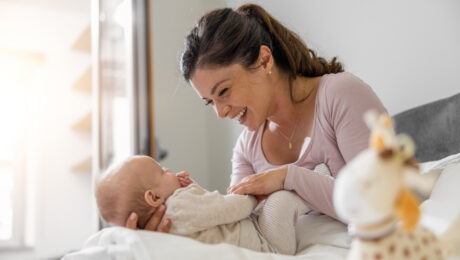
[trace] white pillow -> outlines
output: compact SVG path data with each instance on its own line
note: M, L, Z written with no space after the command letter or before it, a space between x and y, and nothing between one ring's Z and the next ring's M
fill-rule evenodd
M412 180L418 182L412 187L410 187L420 200L424 201L429 198L433 188L439 176L443 169L452 164L460 163L460 153L454 154L435 161L431 161L422 163L419 163L420 169L420 173L423 177Z
M458 163L460 162L460 153L458 153L443 158L435 161L431 161L422 163L419 164L420 168L421 174L435 173L437 172L438 174L445 168L449 165L453 164Z
M421 224L428 227L436 233L443 233L449 225L460 213L460 204L457 199L460 198L460 162L458 162L453 164L445 165L432 191L429 199L422 203L421 208L423 213L422 217Z
M430 195L430 199L444 201L448 201L453 204L455 203L460 206L460 203L457 202L460 197L460 161L458 163L447 165L441 173Z

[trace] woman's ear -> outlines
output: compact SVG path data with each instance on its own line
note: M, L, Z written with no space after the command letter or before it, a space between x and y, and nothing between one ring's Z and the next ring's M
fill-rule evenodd
M271 74L271 71L273 67L274 61L270 48L264 45L261 45L259 52L259 58L258 58L260 66L269 74Z
M163 198L157 195L154 191L149 189L144 194L144 198L147 204L151 206L156 208L163 204L164 200Z

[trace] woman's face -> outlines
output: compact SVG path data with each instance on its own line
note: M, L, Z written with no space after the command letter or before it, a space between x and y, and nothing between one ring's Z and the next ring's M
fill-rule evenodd
M267 71L260 67L250 71L244 68L239 64L235 64L224 67L209 67L196 69L191 78L191 83L198 94L204 101L206 105L212 105L218 116L217 117L234 119L252 131L256 130L267 118L270 114L271 88L267 85L269 84Z

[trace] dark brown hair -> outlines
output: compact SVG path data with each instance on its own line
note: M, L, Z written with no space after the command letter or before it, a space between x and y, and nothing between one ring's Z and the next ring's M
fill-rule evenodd
M203 16L185 39L185 47L181 60L181 70L185 80L189 81L196 68L207 66L224 66L239 63L249 70L258 59L260 48L263 45L267 46L271 51L277 66L282 70L288 73L290 82L299 75L309 77L321 76L325 74L343 72L342 66L335 57L329 62L325 59L317 56L313 50L309 49L299 36L285 27L258 5L252 4L241 5L236 11L229 8L218 9L210 12Z

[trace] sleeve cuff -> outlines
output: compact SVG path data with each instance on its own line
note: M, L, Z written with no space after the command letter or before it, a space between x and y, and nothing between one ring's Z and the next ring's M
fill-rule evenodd
M286 177L284 183L284 189L287 190L294 190L294 185L295 181L294 181L296 173L296 166L292 165L288 165Z

